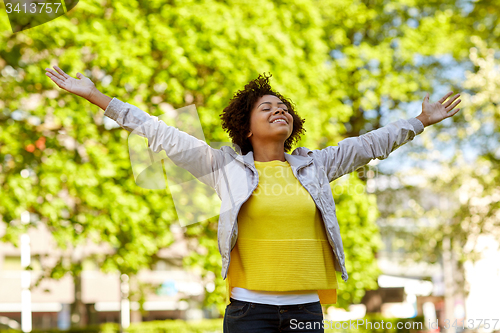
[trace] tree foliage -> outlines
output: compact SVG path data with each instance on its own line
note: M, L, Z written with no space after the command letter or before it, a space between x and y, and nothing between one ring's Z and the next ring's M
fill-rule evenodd
M447 143L453 153L450 158L437 154L433 154L435 163L439 172L430 173L423 170L415 171L424 181L421 185L437 193L451 203L441 211L420 211L416 217L434 220L433 225L422 229L417 236L415 245L420 248L420 259L427 257L433 252L441 252L443 238L451 238L452 251L457 257L459 270L463 270L466 262L473 262L481 257L481 253L492 240L498 240L500 236L500 193L499 182L500 150L498 133L500 121L499 101L497 92L500 87L500 61L496 59L494 49L488 48L484 40L477 36L472 36L471 40L475 46L471 47L469 58L475 69L466 71L463 86L465 92L462 97L464 105L462 116L455 125L438 132L433 132L433 137L438 137L440 142ZM467 293L468 287L465 281L459 281ZM433 145L428 145L429 150L435 149ZM428 246L430 240L432 245Z
M446 62L448 69L438 72L436 83L446 83L447 89L461 93L461 111L451 120L432 126L422 136L422 150L408 155L417 162L414 169L398 173L398 177L415 199L423 191L428 191L438 198L432 208L420 201L413 201L406 211L398 209L394 215L425 222L416 231L403 236L408 240L403 246L413 261L439 262L443 249L443 240L450 239L452 252L457 261L456 269L463 272L466 265L480 259L485 248L500 238L500 223L499 202L500 196L498 171L500 155L499 136L500 114L498 92L500 85L500 64L498 50L498 12L499 4L493 1L461 2L462 7L450 12L448 39L454 42L448 46ZM409 172L422 181L418 186L410 185L404 179ZM468 293L467 281L456 279L456 283ZM422 169L423 161L427 167Z
M89 241L108 245L110 251L96 255L94 259L105 272L115 270L132 275L142 268L151 266L158 250L173 243L169 226L175 222L176 215L169 191L145 190L135 185L127 152L127 131L110 127L101 110L88 102L59 90L44 74L44 68L57 65L70 75L83 72L107 95L135 105L153 115L159 116L171 107L179 108L192 103L196 104L207 141L228 142L228 137L221 129L218 115L235 92L260 73L271 71L273 87L294 101L308 131L299 144L314 149L333 145L347 136L358 135L386 124L406 102L419 100L418 91L431 89L431 82L441 64L431 57L448 51L455 42L448 39L454 28L452 4L447 2L383 1L256 0L251 2L204 0L194 1L93 0L81 2L66 15L48 23L16 34L4 33L0 36L0 102L2 130L0 134L0 213L7 228L2 240L17 243L19 234L39 223L47 225L61 248L70 250ZM339 306L360 300L366 288L374 288L377 274L373 255L378 246L374 197L348 191L349 187L360 184L350 177L344 192L336 197L350 280L345 284L340 281ZM208 295L206 302L223 307L224 282L221 277L216 235L216 217L186 227L185 236L196 239L205 252L194 251L185 260L186 266L197 266L215 274L216 290ZM81 270L81 257L48 268L47 276L58 278L69 272L76 274ZM9 31L7 16L0 16L0 30ZM31 217L29 223L22 223L21 215L27 211Z

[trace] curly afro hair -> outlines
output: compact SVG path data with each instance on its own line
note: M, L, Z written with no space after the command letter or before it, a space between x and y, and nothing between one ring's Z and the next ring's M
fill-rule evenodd
M292 101L287 99L277 92L272 89L269 83L269 79L272 75L267 77L264 72L264 76L261 74L255 79L246 84L243 90L239 90L230 101L230 103L219 116L222 121L222 128L228 132L233 144L241 148L241 153L246 154L253 150L251 142L246 136L249 132L250 128L250 120L251 112L257 100L264 95L273 95L279 98L287 106L289 114L293 116L293 130L290 136L286 140L284 144L284 149L287 153L296 142L300 140L301 135L306 131L303 127L305 119L300 118L295 111Z

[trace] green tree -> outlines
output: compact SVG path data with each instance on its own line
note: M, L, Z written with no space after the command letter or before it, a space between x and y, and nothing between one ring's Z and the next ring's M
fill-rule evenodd
M500 148L498 135L500 128L500 113L498 93L500 82L499 60L495 58L495 50L486 46L486 42L478 36L472 36L471 41L475 44L470 50L470 60L474 65L474 69L466 72L466 79L463 84L466 93L462 96L464 103L463 118L459 118L460 125L454 133L450 130L434 133L454 150L451 158L437 155L435 162L440 173L427 173L421 170L419 173L425 181L421 186L427 186L435 192L447 198L453 203L444 216L436 216L436 212L421 212L422 217L433 218L436 223L434 227L425 229L417 240L416 245L426 244L431 234L433 247L423 247L422 255L428 256L435 248L441 248L443 240L448 237L451 241L451 250L458 258L458 268L463 272L465 262L478 260L481 255L481 243L489 238L499 239L500 233L500 190L499 186ZM468 285L462 284L462 288L468 291Z
M316 1L322 12L325 42L329 50L329 63L332 70L327 72L328 96L335 96L336 102L333 108L327 104L323 105L322 121L329 124L322 127L320 144L326 145L334 143L331 133L336 133L342 137L359 135L380 127L398 118L412 116L408 112L408 103L422 100L426 92L433 93L435 85L441 81L448 82L449 78L446 72L448 65L440 61L440 57L450 54L465 56L462 41L466 33L463 29L455 30L458 25L456 18L460 10L454 1L379 1L359 0L353 1L343 0L341 1Z
M298 145L313 149L335 144L343 138L379 127L384 101L392 111L402 102L420 99L414 92L430 88L429 77L437 63L416 65L413 59L422 49L415 37L427 38L429 42L425 55L439 54L442 46L451 44L446 38L451 20L446 9L436 11L437 3L411 18L421 25L411 29L407 13L420 3L386 2L382 5L365 2L329 2L309 0L272 1L268 0L219 2L214 0L194 1L93 1L82 2L66 15L48 23L16 34L2 34L0 42L0 84L0 118L1 202L0 213L8 228L3 240L16 243L19 235L37 222L20 223L20 216L25 210L50 229L61 248L70 250L88 241L107 244L111 251L94 258L102 269L134 275L140 268L152 266L157 250L173 242L169 227L177 218L169 191L145 190L135 184L127 151L127 133L121 129L110 129L103 120L103 111L75 96L60 92L44 74L44 68L58 65L69 74L84 73L107 95L136 105L152 115L161 115L171 107L177 108L196 103L205 136L209 142L229 142L228 136L222 131L218 117L234 92L262 72L273 73L273 87L294 101L300 115L306 119L306 135ZM339 306L359 301L365 288L373 288L377 275L373 255L378 246L374 197L350 190L361 184L350 176L346 189L336 197L350 278L346 284L340 281ZM217 216L187 227L185 235L198 240L197 248L207 248L201 254L195 251L185 260L186 266L202 267L204 274L215 271L216 287L205 302L223 307L224 280L218 275L221 270L216 238ZM81 259L69 258L48 269L46 276L58 278L69 272L77 279L81 266ZM7 16L1 16L0 29L9 30ZM373 109L379 114L375 119L368 114ZM444 33L434 34L433 28L443 29ZM363 232L353 233L359 227Z

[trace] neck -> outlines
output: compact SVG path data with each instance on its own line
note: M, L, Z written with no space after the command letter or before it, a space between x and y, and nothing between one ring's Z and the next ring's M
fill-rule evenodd
M284 143L282 142L269 142L265 143L257 144L252 144L253 147L254 161L262 162L266 162L275 160L279 160L285 162Z

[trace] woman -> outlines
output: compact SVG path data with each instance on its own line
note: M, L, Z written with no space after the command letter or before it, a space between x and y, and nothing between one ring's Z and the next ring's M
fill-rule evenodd
M106 111L105 115L115 120L122 127L148 138L148 145L155 153L164 150L174 163L186 169L201 181L215 189L222 201L218 229L218 242L223 264L221 273L227 284L226 312L224 318L224 332L323 332L323 316L321 304L334 304L337 299L337 283L335 271L341 272L343 280L347 281L343 248L335 212L335 205L329 183L340 176L353 171L375 158L384 159L393 151L422 132L424 128L456 114L460 109L454 110L459 94L444 102L452 93L447 94L438 102L430 104L428 93L422 104L422 113L416 118L402 119L360 136L344 139L337 145L314 151L300 146L291 155L287 153L303 132L303 120L297 114L291 102L270 87L269 78L261 75L236 93L221 115L222 126L228 133L238 153L227 145L219 149L212 149L208 144L170 126L132 105L100 93L89 79L78 72L76 80L54 65L55 71L48 69L46 74L61 88L84 98Z

